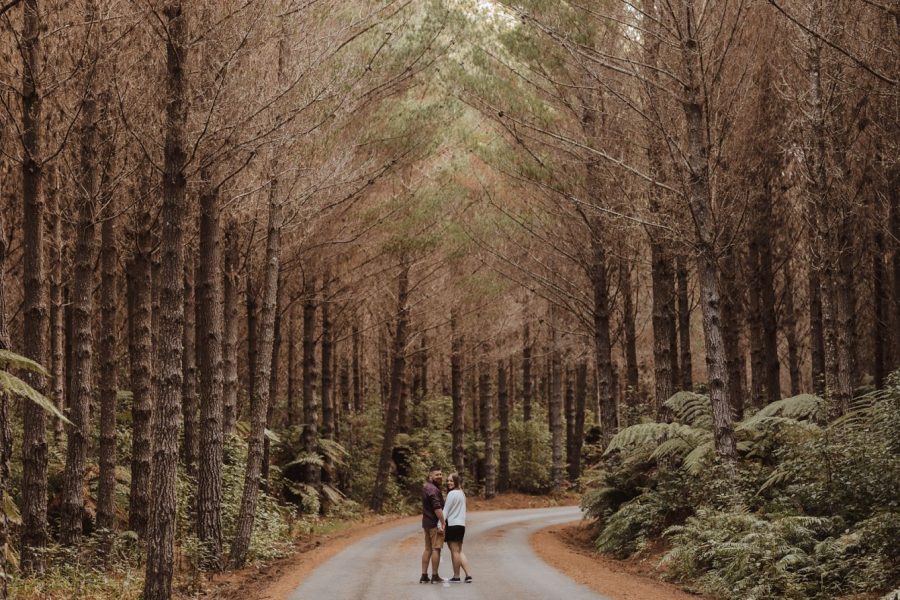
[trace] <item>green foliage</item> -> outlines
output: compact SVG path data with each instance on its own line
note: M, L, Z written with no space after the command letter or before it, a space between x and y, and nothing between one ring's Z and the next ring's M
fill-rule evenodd
M39 392L11 372L13 370L22 370L27 371L45 376L49 375L43 367L34 361L8 350L0 350L0 390L20 397L32 402L65 423L74 426L59 410L52 400Z
M544 425L544 417L538 409L530 422L526 422L519 419L511 420L509 428L510 458L510 486L514 489L533 494L544 493L551 489L552 485L551 474L551 456L550 433Z
M885 389L869 391L856 398L846 414L829 422L829 403L813 395L800 395L770 404L735 425L740 460L733 466L718 465L712 450L708 399L701 394L679 392L666 403L674 420L669 423L640 423L624 429L612 439L602 459L584 477L583 510L598 523L598 549L621 556L641 551L664 530L671 547L664 559L668 574L699 592L718 598L774 599L779 598L834 598L842 595L892 589L900 583L900 497L900 371L891 376Z

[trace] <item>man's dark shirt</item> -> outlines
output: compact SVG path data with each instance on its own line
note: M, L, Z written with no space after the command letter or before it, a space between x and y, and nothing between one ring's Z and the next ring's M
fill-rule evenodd
M442 494L439 488L430 481L426 481L422 490L422 504L423 508L422 527L427 529L436 527L438 523L438 519L435 510L443 508L444 503Z

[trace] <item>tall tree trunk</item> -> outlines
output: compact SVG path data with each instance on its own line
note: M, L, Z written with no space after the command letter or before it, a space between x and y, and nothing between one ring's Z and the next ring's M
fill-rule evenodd
M893 314L890 320L893 324L892 330L893 334L889 342L892 349L892 359L890 363L891 370L900 366L900 167L895 167L892 172L889 187L892 190L889 197L890 209L890 214L889 218L892 244L894 249L891 265L893 284L893 304L892 309Z
M689 202L698 241L697 268L699 279L707 360L708 381L713 418L713 430L716 454L725 460L734 460L737 454L728 389L725 351L723 346L721 304L715 243L716 235L710 186L708 141L705 137L705 111L702 92L702 65L693 0L685 0L686 23L682 31L681 50L683 65L686 74L682 103L686 128L689 193Z
M197 472L198 476L196 501L197 535L201 545L203 568L215 571L222 568L222 509L223 415L224 367L222 350L224 330L223 295L223 263L219 190L212 181L213 173L205 172L200 175L205 184L200 196L199 245L199 270L197 276L197 314L200 418Z
M256 368L255 387L251 392L250 425L247 460L241 504L237 518L235 535L230 552L230 563L235 567L241 567L246 561L253 530L262 469L264 441L269 398L272 357L274 345L280 264L279 260L282 219L277 180L272 180L271 185L268 212L266 259L263 284L261 291L262 307L260 316L259 343Z
M811 377L813 389L816 394L823 396L825 392L825 354L824 327L822 309L822 290L818 267L812 265L808 270L809 324L809 329L811 361Z
M532 419L532 398L533 388L532 365L532 345L531 345L529 324L526 322L524 326L523 339L522 380L522 397L523 419L526 423Z
M315 319L316 315L315 280L309 280L303 306L303 427L302 440L304 451L309 455L318 454L318 440L319 408L315 393L316 379L315 335L316 331ZM305 470L304 483L318 485L320 481L321 469L316 465L308 465Z
M132 258L128 266L127 290L128 296L128 324L130 371L130 385L133 397L132 404L132 431L131 476L129 503L129 528L143 539L146 533L149 516L149 493L151 477L152 445L153 370L152 263L153 242L151 209L143 202L138 207L134 218Z
M294 305L292 304L288 311L288 320L287 324L288 332L288 381L287 390L286 421L287 427L293 428L297 421L297 405L296 398L298 389L300 389L300 384L298 377L296 343L296 323Z
M185 259L184 282L184 321L182 335L183 354L182 359L182 405L183 421L182 460L188 475L193 477L197 476L197 459L199 450L198 427L197 365L196 326L196 305L194 288L195 266L192 254Z
M481 413L480 418L480 429L482 440L484 444L484 497L491 500L496 494L496 473L494 451L493 402L491 368L487 358L491 349L487 342L482 347L481 363L479 367L479 401Z
M257 292L254 286L253 252L249 250L245 262L246 270L245 291L247 339L246 389L249 395L255 389L256 369L258 362L259 330L258 319ZM240 397L235 412L235 419L240 420L243 414Z
M394 443L399 425L399 408L406 368L406 351L409 314L408 300L410 263L406 256L402 256L398 281L397 314L392 353L392 360L389 397L385 413L384 431L376 476L369 504L372 511L379 512L383 511Z
M881 219L876 219L873 229L872 238L872 249L870 259L872 263L872 279L874 312L871 332L873 348L873 375L876 388L882 388L887 374L887 354L889 348L888 330L889 326L888 309L889 295L887 289L885 262L887 251Z
M116 205L114 192L110 190L108 178L104 178L105 214L101 229L100 333L98 343L100 362L99 376L100 421L99 474L97 510L97 528L111 532L115 524L116 452L117 436L118 350L118 258L116 234Z
M464 444L465 428L465 409L462 385L462 369L461 360L462 340L459 333L458 312L454 307L451 311L450 323L451 329L451 349L450 354L452 418L452 458L454 466L459 473L465 473L465 448Z
M748 261L751 272L747 286L748 294L748 302L747 321L749 337L751 374L749 399L754 407L760 408L767 402L766 386L764 334L762 323L761 279L759 237L756 232L752 232L751 238L748 248Z
M609 294L607 276L607 264L605 252L605 241L601 238L600 223L599 219L595 219L592 226L591 237L593 261L591 267L591 278L594 300L593 312L595 356L598 376L598 389L600 400L600 412L602 436L606 444L618 430L618 419L614 389L614 380L610 334Z
M624 351L626 366L626 402L629 407L633 407L638 399L639 391L639 377L637 357L636 309L635 305L630 266L623 263L620 267L620 285L623 302Z
M683 256L679 255L676 260L677 304L677 323L680 354L679 373L681 377L680 385L681 389L689 391L693 389L690 319L689 275L687 265Z
M788 351L788 367L790 383L791 397L800 394L801 386L800 361L800 354L797 329L797 319L794 298L795 290L791 265L789 261L783 268L784 279L783 284L783 315L782 319L785 338Z
M23 59L22 82L22 132L23 258L23 329L30 334L24 337L23 350L25 356L43 365L47 364L47 332L48 320L46 278L43 256L44 250L44 206L43 188L42 100L37 79L42 70L43 55L40 38L42 25L38 0L23 0L23 27L20 44ZM48 542L47 523L47 465L46 412L34 403L26 402L23 407L22 473L21 502L22 527L20 564L25 573L43 571L42 551ZM47 391L45 377L35 373L29 373L24 376L31 387L42 393Z
M499 422L499 460L497 484L497 491L504 492L509 489L510 477L509 419L510 407L510 398L508 386L508 379L505 362L502 360L498 362L497 377L497 391Z
M50 232L52 255L52 264L50 272L50 314L51 380L52 398L61 412L65 411L65 350L63 281L62 276L66 250L63 240L62 209L60 196L57 186L56 169L51 166L48 170L47 199L51 220ZM53 418L54 440L59 442L63 433L63 423L61 419Z
M728 374L728 395L734 417L738 420L744 419L745 398L746 390L744 384L746 363L741 345L741 332L744 319L744 307L742 290L747 287L738 283L737 262L735 255L736 249L732 247L725 251L719 276L719 280L724 298L722 305L722 340L725 353L725 363Z
M574 384L571 367L566 366L565 373L564 410L565 414L566 426L565 434L566 440L566 464L568 477L570 481L574 481L574 464L575 420L576 416Z
M353 404L355 412L359 415L364 409L362 378L361 351L361 346L360 333L358 324L354 323L351 336L352 340L351 368L352 376L353 398Z
M584 439L585 410L587 387L587 363L582 361L576 365L575 378L574 398L575 402L575 422L574 451L571 462L572 466L572 470L571 479L574 481L581 477L581 455Z
M6 506L10 477L10 462L12 447L12 442L10 425L8 395L0 389L0 506ZM7 253L7 242L5 221L3 211L0 209L0 350L10 350L10 339L7 322L6 311L6 295L7 291L5 278ZM9 543L9 525L7 512L3 509L0 513L0 600L7 600L8 592L7 554L4 550ZM0 128L0 136L4 132ZM0 186L0 194L4 191Z
M239 236L235 222L230 218L225 228L224 275L222 289L224 326L222 347L223 377L223 436L226 441L233 435L237 416L237 402L239 381L237 361L238 347L238 320L239 266L240 256L238 242Z
M768 223L772 223L773 194L772 185L770 182L766 187L761 209L761 222L757 232L761 239L758 244L759 252L759 270L761 322L763 334L764 359L767 400L769 403L779 400L781 396L780 367L778 348L778 329L775 275L773 271L773 244L770 227L763 226L762 218Z
M558 491L562 490L563 478L563 458L562 445L563 441L562 418L562 368L559 349L557 345L555 323L551 332L550 346L550 370L548 384L550 399L548 409L550 424L550 452L551 456L550 471L550 478L553 483L553 490Z
M160 216L161 230L159 286L159 333L155 366L157 374L157 395L153 421L153 457L145 582L142 600L167 600L171 597L176 521L176 480L181 402L184 307L185 235L186 208L186 132L188 105L187 75L186 70L190 42L187 18L181 0L169 0L164 9L167 56L166 81L166 136L164 153L163 202Z
M277 295L273 340L269 382L269 398L265 421L265 428L269 429L273 420L275 406L277 402L280 367L280 350L282 342L281 325L282 316L280 294ZM264 436L263 443L263 453L261 471L261 487L268 494L270 490L269 485L269 477L271 454L271 442L269 436ZM277 287L281 290L281 282L280 278Z
M330 302L330 275L326 274L323 283L321 311L321 386L322 418L322 436L330 440L334 440L335 420L335 413L333 387L332 361L333 357L333 325ZM332 468L329 463L326 468Z
M81 105L80 158L80 194L76 201L78 205L71 306L73 322L73 364L69 418L72 424L67 431L67 453L63 487L60 532L61 543L68 545L74 544L81 538L84 515L84 485L88 448L91 437L91 405L93 394L93 319L94 255L96 251L96 217L100 181L98 147L98 122L97 95L95 87L97 52L97 36L93 31L97 16L96 2L88 0L85 5L85 22L89 24L85 41L90 63L84 75L84 94Z

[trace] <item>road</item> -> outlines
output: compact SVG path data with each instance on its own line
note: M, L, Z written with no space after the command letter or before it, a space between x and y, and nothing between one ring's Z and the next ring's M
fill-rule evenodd
M421 528L405 524L368 537L347 548L319 567L289 596L287 600L492 600L499 599L522 600L609 600L563 575L546 564L534 553L528 541L532 533L543 528L579 520L582 512L576 507L474 512L468 515L464 550L469 561L474 582L470 584L418 584L420 560L424 542ZM444 546L439 573L444 579L453 576L449 550Z

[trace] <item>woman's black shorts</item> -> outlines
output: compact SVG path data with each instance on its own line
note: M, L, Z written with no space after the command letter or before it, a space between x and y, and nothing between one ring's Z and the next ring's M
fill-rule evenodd
M464 537L465 533L465 526L449 526L446 528L445 541L448 542L463 542Z

